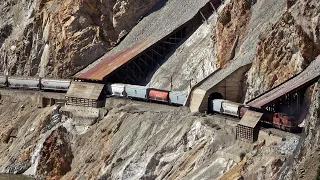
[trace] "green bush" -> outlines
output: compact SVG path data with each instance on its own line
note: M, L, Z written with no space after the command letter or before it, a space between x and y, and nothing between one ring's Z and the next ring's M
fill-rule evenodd
M231 14L229 10L225 11L223 11L220 16L219 15L218 21L224 25L222 26L224 26L230 22L231 20Z
M246 155L246 153L245 152L241 152L240 155L241 161Z
M320 167L319 165L317 172L316 180L320 180Z

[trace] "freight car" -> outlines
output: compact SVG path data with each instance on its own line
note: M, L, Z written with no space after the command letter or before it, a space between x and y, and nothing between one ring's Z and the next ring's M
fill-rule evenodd
M144 86L130 85L126 85L125 88L125 90L127 97L132 98L144 100L148 99L147 98L147 92L148 88Z
M269 112L259 109L253 109L251 110L259 111L263 112L263 116L261 118L260 122L272 125L273 127L287 131L294 132L300 132L301 128L299 127L295 116L291 116L283 113L275 113ZM212 107L211 112L219 113L227 115L230 115L235 117L242 118L247 110L252 108L251 107L238 103L237 103L222 99L214 99L211 103L212 103Z
M124 84L120 84L116 83L118 84L107 84L107 89L110 95L113 96L120 97L124 97L134 99L149 101L153 101L165 103L173 105L177 105L179 106L184 105L185 101L186 101L187 93L180 91L175 91L171 92L169 91L152 88L150 88L143 86Z
M16 89L21 89L40 90L40 78L27 77L9 76L7 78L7 83L9 88Z
M179 105L184 105L184 103L185 103L187 99L187 95L186 92L180 91L170 91L169 94L170 103L172 104Z
M41 90L46 90L61 91L65 91L65 93L68 89L70 85L71 81L72 80L55 79L41 78L40 83L41 81Z
M163 102L168 103L170 102L169 97L169 91L161 90L152 88L148 88L147 92L147 96L148 100Z
M0 87L2 87L3 88L8 86L7 81L7 76L0 76Z
M42 78L35 77L17 76L0 76L0 87L5 88L15 89L34 90L58 91L61 91L66 92L70 86L71 80L54 79Z
M237 103L222 99L215 99L211 102L212 104L213 109L209 110L211 112L218 112L222 114L230 115L235 117L242 118L245 113L249 108L249 107L239 103Z

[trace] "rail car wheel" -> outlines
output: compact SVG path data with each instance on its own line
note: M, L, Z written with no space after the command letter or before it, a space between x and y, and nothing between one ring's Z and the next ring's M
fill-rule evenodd
M289 127L285 127L285 131L290 132L291 132L291 128Z

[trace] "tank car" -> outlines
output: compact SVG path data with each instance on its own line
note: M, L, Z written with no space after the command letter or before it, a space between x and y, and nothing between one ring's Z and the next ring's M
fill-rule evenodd
M249 107L239 103L237 103L222 99L215 99L211 101L212 105L212 109L209 109L209 111L213 112L217 112L223 114L230 115L235 117L242 118L245 113L249 108Z
M40 90L40 79L42 78L28 77L22 77L12 76L8 76L8 86L9 88L24 89Z
M169 103L169 91L162 90L150 88L148 88L147 93L147 98L148 100L152 100L156 101Z
M146 100L147 98L147 90L148 88L144 86L132 85L125 85L125 90L127 97L131 98L140 99Z
M221 113L223 114L232 115L230 116L240 117L240 108L239 108L242 104L229 101L223 101L221 104Z
M70 85L71 81L72 80L66 80L52 79L42 78L41 81L41 89L44 90L48 90L61 91L65 91L65 93L68 89Z
M176 105L181 105L183 106L185 102L187 97L187 93L182 91L172 91L168 93L170 94L169 95L170 103Z

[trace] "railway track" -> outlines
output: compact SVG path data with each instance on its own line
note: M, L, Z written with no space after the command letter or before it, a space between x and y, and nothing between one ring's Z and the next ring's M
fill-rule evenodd
M237 118L231 116L219 114L212 114L209 116L215 117L219 117L219 118L231 121L235 122L239 122L240 120L241 119Z

